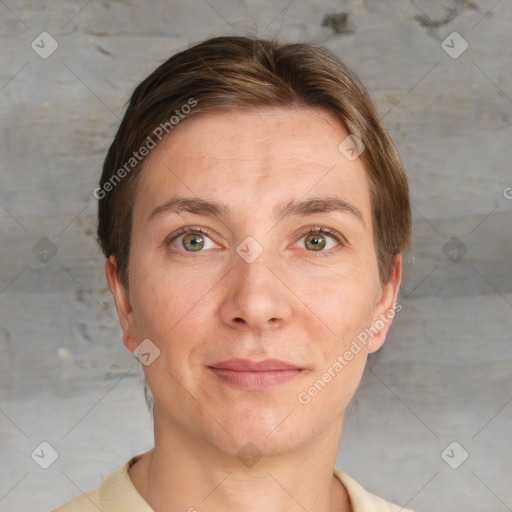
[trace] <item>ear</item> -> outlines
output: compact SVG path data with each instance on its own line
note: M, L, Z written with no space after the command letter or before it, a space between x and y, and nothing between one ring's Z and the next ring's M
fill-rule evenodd
M368 353L376 352L384 344L388 331L396 312L402 309L402 305L396 305L397 298L402 276L402 255L398 254L394 260L394 267L388 283L382 286L380 298L375 306L372 318L372 324L368 329L372 336L368 346Z
M120 278L117 268L117 264L115 256L111 255L106 261L105 266L106 277L108 282L109 287L114 297L120 325L121 325L123 342L125 346L129 351L133 352L137 346L136 326L134 313L131 304L129 290L125 287Z

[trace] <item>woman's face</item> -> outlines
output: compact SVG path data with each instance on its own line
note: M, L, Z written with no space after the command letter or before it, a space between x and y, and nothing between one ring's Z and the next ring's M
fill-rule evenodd
M233 454L249 442L266 455L281 453L307 444L341 427L343 414L360 381L368 352L378 349L384 340L400 280L401 259L397 257L394 276L386 286L381 287L376 257L367 174L360 158L347 158L339 147L350 134L330 115L317 109L293 110L267 109L258 111L213 111L192 116L174 128L169 138L150 152L145 162L135 199L129 264L130 288L125 293L110 262L106 272L116 299L126 346L133 351L145 339L146 377L155 401L155 420ZM222 205L217 209L205 206L192 212L177 207L183 198ZM381 320L382 330L363 344L360 334ZM250 365L270 359L288 363L258 367ZM235 359L246 359L247 366L226 362ZM200 205L188 202L189 210Z

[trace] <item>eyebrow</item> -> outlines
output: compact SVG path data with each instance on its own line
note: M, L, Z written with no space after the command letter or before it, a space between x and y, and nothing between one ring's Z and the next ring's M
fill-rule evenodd
M329 212L336 212L349 213L359 220L365 228L364 218L361 212L357 207L341 198L329 196L330 197L314 197L306 200L298 201L292 200L287 203L280 203L274 207L274 216L277 218L283 218L293 216L304 216ZM157 216L164 214L186 212L199 215L203 215L226 218L232 216L232 210L228 205L211 200L207 200L196 197L173 196L164 203L153 210L148 217L148 221Z

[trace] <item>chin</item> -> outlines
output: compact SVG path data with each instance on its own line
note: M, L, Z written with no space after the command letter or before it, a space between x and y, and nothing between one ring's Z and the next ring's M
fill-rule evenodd
M261 452L265 456L277 456L293 450L306 441L307 431L304 419L299 419L297 412L291 407L279 407L274 409L258 407L248 411L241 412L237 418L234 414L225 424L225 428L232 436L223 436L229 447L229 453L236 453L240 450L253 450Z
M305 442L301 438L301 433L296 431L291 436L289 431L284 434L275 432L269 435L267 431L258 430L255 428L242 433L235 434L232 439L227 440L227 446L222 445L216 447L232 456L236 456L242 463L248 467L253 467L247 461L248 456L254 459L258 459L262 457L281 457L299 448Z

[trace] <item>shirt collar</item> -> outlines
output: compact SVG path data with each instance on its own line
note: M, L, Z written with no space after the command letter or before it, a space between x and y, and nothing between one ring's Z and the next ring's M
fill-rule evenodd
M129 477L128 470L143 455L137 455L130 459L126 464L106 478L103 482L99 490L100 501L103 512L155 512L151 508L138 492ZM352 512L369 512L390 511L399 510L389 503L374 495L365 490L361 485L352 478L338 469L334 467L334 474L341 482L348 494L351 504ZM404 509L400 509L404 512L408 512Z

